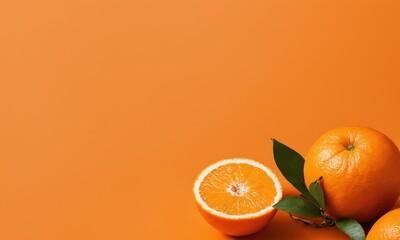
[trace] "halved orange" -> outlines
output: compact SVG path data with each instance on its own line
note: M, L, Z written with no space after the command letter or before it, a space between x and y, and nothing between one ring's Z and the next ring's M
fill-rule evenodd
M194 184L193 190L199 211L206 221L218 230L228 235L235 236L242 236L251 234L257 232L267 224L275 214L277 210L271 206L282 198L282 187L276 175L268 168L262 164L252 160L235 158L220 161L211 165L201 172Z

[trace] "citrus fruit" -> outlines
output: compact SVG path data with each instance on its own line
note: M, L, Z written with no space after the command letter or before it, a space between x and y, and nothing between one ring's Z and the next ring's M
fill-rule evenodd
M380 218L372 227L368 234L366 239L369 240L400 240L400 209L396 209L387 213Z
M304 172L306 183L309 184L322 176L322 185L326 200L326 207L327 213L336 218L353 218L360 222L365 222L377 219L393 207L400 194L400 155L399 151L395 144L385 135L371 128L359 127L341 127L329 131L321 136L311 147L306 157L304 168Z
M265 226L272 218L275 214L277 210L271 207L282 198L282 190L281 185L275 174L271 170L260 163L247 159L226 159L213 164L203 170L196 180L193 189L198 209L207 222L220 231L228 235L235 236L239 236L248 235L256 232Z

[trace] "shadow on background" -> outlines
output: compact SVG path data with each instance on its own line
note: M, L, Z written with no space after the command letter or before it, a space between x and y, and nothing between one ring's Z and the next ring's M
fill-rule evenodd
M278 212L271 222L259 232L252 235L241 237L227 237L227 239L246 240L286 240L297 239L298 233L301 232L303 236L307 236L307 239L323 239L328 236L331 238L333 237L337 237L337 239L345 239L344 234L334 227L332 227L321 229L315 229L309 226L307 226L299 222L292 220L289 216L285 216L286 214L282 212ZM371 222L362 224L362 225L366 233L366 235L374 223L375 222ZM399 199L394 208L400 208L400 197Z

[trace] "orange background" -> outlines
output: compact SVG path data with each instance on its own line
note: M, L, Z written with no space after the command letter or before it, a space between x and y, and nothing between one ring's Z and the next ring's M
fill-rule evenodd
M377 1L296 1L282 0L254 1L124 0L20 1L0 2L0 240L58 239L232 239L214 230L197 214L192 193L192 185L198 173L209 164L224 158L245 157L257 160L277 171L272 158L270 137L274 137L305 154L313 141L326 130L340 125L363 125L375 128L385 133L400 145L399 101L400 81L400 0ZM242 239L347 239L342 233L334 229L315 230L293 221L284 213L278 213L271 223L259 233ZM295 193L280 174L286 195Z

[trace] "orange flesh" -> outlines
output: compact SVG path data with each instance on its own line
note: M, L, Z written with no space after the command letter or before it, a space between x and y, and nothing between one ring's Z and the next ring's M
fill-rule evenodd
M202 199L206 202L208 206L220 212L232 215L240 215L258 212L264 209L272 204L277 193L273 180L262 170L249 164L239 163L230 163L232 164L223 165L212 171L206 176L200 186L199 192Z

